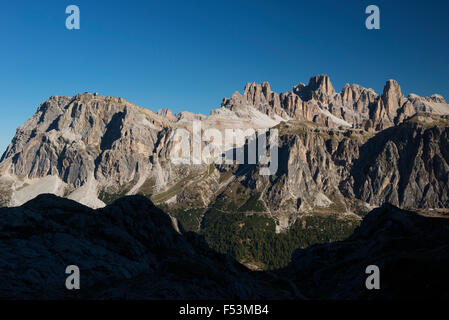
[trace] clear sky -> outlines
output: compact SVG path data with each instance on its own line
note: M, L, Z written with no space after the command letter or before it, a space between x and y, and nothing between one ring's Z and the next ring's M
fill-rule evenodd
M289 90L299 82L307 82L312 75L327 73L338 91L347 83L356 83L381 91L386 80L392 78L398 80L404 92L425 95L440 93L449 100L449 1L319 0L308 1L216 0L201 1L187 0L172 1L56 0L29 1L15 0L1 3L0 10L0 109L0 154L5 150L17 128L35 112L40 103L52 95L73 95L84 92L97 92L102 95L121 96L141 106L156 110L165 106L176 112L187 110L208 114L211 109L219 107L222 98L242 89L247 82L270 81L273 90L279 92ZM381 12L381 30L366 30L365 25L365 8L372 3L378 5ZM72 4L78 5L81 12L81 30L67 30L65 8Z

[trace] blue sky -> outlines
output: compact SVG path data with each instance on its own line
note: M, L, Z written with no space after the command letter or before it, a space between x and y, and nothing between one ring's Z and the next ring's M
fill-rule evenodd
M219 107L222 98L243 89L244 83L270 81L273 90L279 92L288 90L299 82L307 82L312 75L328 73L336 89L340 90L346 82L355 83L381 91L386 80L392 78L398 80L404 92L425 95L439 93L449 99L449 2L445 0L438 1L328 0L300 1L256 1L250 0L166 1L86 1L82 0L26 1L17 0L2 3L0 10L0 71L0 105L2 112L0 123L0 154L5 150L17 128L35 112L39 104L52 95L74 95L81 92L97 92L103 95L121 96L141 106L156 110L165 106L176 112L187 110L209 114L210 109ZM381 30L366 30L365 25L365 8L372 3L378 5L381 12ZM78 5L81 12L81 30L70 30L65 29L65 7L72 4Z

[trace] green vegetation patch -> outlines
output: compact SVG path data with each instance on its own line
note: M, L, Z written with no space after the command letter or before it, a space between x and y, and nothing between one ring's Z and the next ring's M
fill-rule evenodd
M244 205L239 208L239 211L246 212L265 212L266 210L263 204L259 199L260 197L260 193L257 193L249 198L245 203Z
M178 219L183 229L187 232L194 232L199 233L201 228L201 223L204 215L207 209L205 208L199 208L189 209L185 210L180 208L174 209L169 209L168 206L160 206L160 208L168 212L173 216Z
M343 219L336 215L328 216L307 216L300 219L293 225L287 233L276 234L274 221L266 216L257 214L247 215L243 213L233 214L226 214L211 208L204 217L201 232L204 236L206 241L211 248L223 254L229 254L239 261L265 266L269 270L283 268L291 262L291 256L296 249L303 248L316 244L332 242L342 240L350 236L358 225L357 220Z

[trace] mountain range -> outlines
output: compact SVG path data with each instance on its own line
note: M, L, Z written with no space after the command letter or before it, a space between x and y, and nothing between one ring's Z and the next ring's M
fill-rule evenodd
M190 128L193 120L200 120L204 128L278 128L280 132L280 169L277 175L264 179L253 175L253 170L245 174L245 181L241 181L247 189L259 193L267 212L282 212L282 208L292 211L301 212L340 201L347 211L353 211L347 200L359 200L366 206L378 205L385 201L402 206L447 206L447 189L442 178L447 174L447 123L449 106L439 94L424 98L411 94L404 98L396 81L388 80L381 95L358 85L345 85L341 92L336 93L327 75L311 77L308 85L300 83L291 90L280 94L272 92L268 83L246 85L243 94L237 92L223 100L221 108L212 111L209 116L184 112L174 115L166 108L155 113L148 109L141 108L121 98L107 97L87 93L69 97L51 97L40 105L36 113L21 126L1 159L0 166L3 205L20 205L41 193L52 193L70 198L95 208L105 206L105 194L149 194L158 202L184 202L189 189L194 189L199 206L206 206L241 178L226 167L209 169L207 165L191 166L175 166L171 163L169 151L173 144L168 137L178 128ZM194 176L186 184L180 182L187 176ZM233 175L235 179L223 179Z
M184 229L205 235L207 244L221 253L230 253L239 261L254 269L265 268L276 259L258 254L251 243L256 237L266 238L268 233L276 242L284 234L307 226L320 230L323 221L333 221L321 239L313 231L301 246L344 239L357 227L368 212L387 203L405 210L449 208L449 106L441 96L421 97L412 93L405 98L397 81L388 80L381 95L358 85L345 85L341 92L336 92L328 76L320 75L311 78L308 84L299 83L289 91L279 94L272 91L268 82L246 84L243 94L237 92L222 101L221 107L206 115L183 112L176 114L165 108L155 112L135 105L125 99L86 93L70 97L51 97L40 105L35 114L18 129L0 162L0 205L13 207L22 205L42 194L50 194L76 201L93 209L100 209L126 195L140 195L148 198L180 223ZM171 137L181 129L191 132L194 121L201 121L202 128L278 130L278 171L268 176L259 174L260 164L181 164L171 160L171 151L177 143ZM244 243L238 253L216 234L241 234L233 243ZM264 236L248 234L254 225L258 232L264 229ZM243 145L232 146L227 152L249 147L246 140ZM286 266L289 260L280 264L272 263L271 268ZM300 246L292 244L286 255ZM232 232L225 228L229 223L235 227Z

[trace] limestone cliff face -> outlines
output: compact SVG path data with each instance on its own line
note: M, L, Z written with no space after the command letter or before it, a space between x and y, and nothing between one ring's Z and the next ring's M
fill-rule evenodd
M166 125L164 120L158 117L150 111L139 108L122 99L97 97L89 94L75 96L72 100L66 97L53 97L41 105L37 113L18 130L16 137L3 156L2 169L21 178L33 179L49 175L58 175L73 187L80 187L87 179L89 174L93 172L98 180L105 179L105 174L112 183L118 183L138 177L144 166L149 165L148 159L153 153L157 139L157 133Z
M437 207L444 208L449 206L449 185L448 181L449 173L449 136L448 117L441 117L418 114L401 125L386 130L377 135L361 148L362 155L354 165L352 174L354 181L354 190L357 197L374 205L380 205L386 201L395 205L406 207Z
M41 105L34 116L19 128L13 141L3 156L0 168L4 181L9 177L14 180L13 193L17 197L13 204L20 204L28 199L26 193L34 194L36 188L43 189L38 193L47 192L69 197L95 207L104 205L97 197L102 190L112 193L129 184L143 183L147 179L151 179L161 188L172 179L170 170L164 171L158 169L164 160L171 143L169 137L173 128L170 122L147 109L140 108L121 98L105 97L83 93L72 98L64 97L52 97ZM55 177L52 181L33 187L36 181L45 177Z
M298 213L313 212L338 212L348 214L365 212L386 202L402 207L437 208L448 208L449 202L449 117L420 113L398 125L380 132L376 134L356 129L341 130L325 128L310 124L289 122L278 127L280 131L279 168L272 176L260 176L258 167L247 166L248 172L242 182L246 187L261 195L260 199L265 203L267 212L286 221L292 221Z

